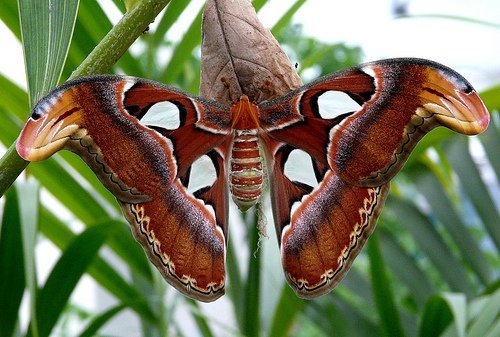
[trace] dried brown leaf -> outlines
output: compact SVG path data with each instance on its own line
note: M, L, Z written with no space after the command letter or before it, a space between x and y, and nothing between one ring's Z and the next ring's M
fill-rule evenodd
M200 96L207 98L229 105L235 102L244 94L257 103L286 93L300 86L301 82L300 78L292 67L288 58L270 31L264 27L257 17L255 10L249 0L208 0L204 12L202 29L203 34Z

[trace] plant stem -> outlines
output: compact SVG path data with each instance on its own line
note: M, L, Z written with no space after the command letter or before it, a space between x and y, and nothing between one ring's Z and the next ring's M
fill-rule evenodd
M79 77L108 72L117 61L127 50L134 41L146 30L148 26L165 6L171 1L169 0L143 0L131 11L126 13L123 17L111 30L71 75L70 80ZM0 160L0 198L6 191L29 163L21 158L16 152L14 143L9 148L5 154Z
M4 194L11 185L26 167L29 163L20 157L17 153L14 142L8 149L5 154L0 160L0 197L4 195Z

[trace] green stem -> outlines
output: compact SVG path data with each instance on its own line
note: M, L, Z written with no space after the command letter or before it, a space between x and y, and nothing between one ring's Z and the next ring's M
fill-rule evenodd
M117 61L127 50L130 46L146 29L159 13L171 0L143 0L140 4L135 7L131 12L127 12L123 17L111 30L71 75L70 80L79 77L108 72ZM23 160L16 152L14 143L9 148L5 154L0 160L0 198L15 180L27 166L29 162Z
M14 142L8 149L4 156L0 160L0 197L4 195L4 194L11 185L27 166L30 163L21 158L17 153Z

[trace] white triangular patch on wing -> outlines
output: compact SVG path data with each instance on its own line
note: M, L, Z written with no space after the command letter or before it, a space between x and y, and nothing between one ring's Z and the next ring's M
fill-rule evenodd
M338 91L327 91L318 97L318 103L319 113L321 117L327 119L331 119L348 112L358 111L360 109L360 105L351 98L346 93Z

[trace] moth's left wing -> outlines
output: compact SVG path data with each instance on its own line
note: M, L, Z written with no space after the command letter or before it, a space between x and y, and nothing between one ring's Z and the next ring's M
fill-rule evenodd
M71 81L56 89L36 105L17 142L17 151L26 160L42 160L64 147L80 155L94 171L104 185L116 196L137 240L141 243L148 256L169 283L186 295L204 301L212 301L224 294L225 276L225 244L227 229L228 207L225 161L230 131L230 117L227 109L212 103L205 102L162 84L137 78L116 76L97 76ZM216 179L212 184L190 192L190 171L197 158L207 155L216 170ZM156 115L151 112L159 108ZM158 118L168 120L159 122Z
M299 296L312 297L328 292L337 284L347 271L374 227L388 191L389 181L402 167L417 142L432 128L442 125L465 134L476 134L488 127L489 115L478 95L467 81L453 70L433 62L419 59L391 59L362 65L326 76L287 95L260 105L263 147L266 154L276 230L281 244L282 260L287 278ZM318 184L315 188L289 179L284 172L289 153L295 149L303 150L311 157ZM321 99L331 92L340 92L348 95L360 107L331 118L325 118Z

